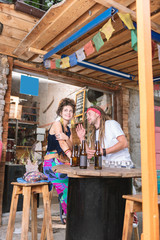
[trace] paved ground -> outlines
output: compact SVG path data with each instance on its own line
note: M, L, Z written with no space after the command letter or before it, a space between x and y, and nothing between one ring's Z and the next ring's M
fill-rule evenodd
M54 240L65 240L65 230L66 226L61 223L59 213L59 209L58 198L55 196L52 201L52 206L51 204L52 209L51 210L52 214L53 232ZM13 236L13 240L20 240L21 238L21 224L22 212L18 211L16 214L15 226ZM8 225L9 213L4 213L2 216L2 225L0 228L0 240L4 240L6 239L7 225ZM41 228L43 219L43 207L41 199L41 197L39 203L39 207L37 210L38 228L38 240L40 239ZM31 240L31 226L29 226L28 240Z
M53 229L54 240L65 240L65 225L62 224L60 220L59 214L59 210L58 197L56 196L56 192L53 193L52 205L51 205ZM21 232L21 222L22 212L17 212L16 214L15 227L13 236L13 240L20 240ZM6 239L7 225L8 225L9 213L4 213L2 216L2 225L0 228L0 240L4 240ZM40 239L40 235L43 218L43 207L41 197L39 203L39 208L37 209L38 227L38 240ZM140 213L138 213L139 223L139 234L141 234L142 230L142 214ZM28 240L31 240L31 227L29 227L29 229ZM134 232L133 230L132 240L134 240ZM88 239L86 240L90 240L92 239Z

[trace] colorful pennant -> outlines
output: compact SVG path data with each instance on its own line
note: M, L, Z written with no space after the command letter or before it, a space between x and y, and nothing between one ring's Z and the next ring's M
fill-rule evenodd
M95 52L95 47L94 49L91 39L84 47L85 52L87 56L88 56Z
M55 60L51 60L50 63L50 68L52 69L56 69L56 64Z
M92 38L94 39L92 39L95 45L97 51L97 53L100 49L104 44L104 42L101 36L100 32L99 32Z
M158 56L160 62L160 45L158 43L157 45L158 51Z
M86 57L84 53L84 49L82 46L82 48L76 51L77 59L79 62L83 61Z
M76 65L77 65L77 61L76 54L74 53L70 55L69 58L70 62L70 66L72 67Z
M111 20L110 18L107 23L99 30L104 33L107 40L109 40L112 35L113 31L115 31L115 30L112 25Z
M60 68L61 59L56 59L56 68Z
M135 29L135 28L132 21L131 16L129 13L125 14L119 13L117 13L120 18L127 27L127 28L131 30L131 29Z
M132 28L131 33L131 46L136 52L137 50L137 29L133 30Z
M44 63L45 68L48 69L52 66L51 65L50 60L45 60Z
M70 57L66 57L61 59L62 63L61 68L66 69L64 68L69 68L70 67L69 58Z

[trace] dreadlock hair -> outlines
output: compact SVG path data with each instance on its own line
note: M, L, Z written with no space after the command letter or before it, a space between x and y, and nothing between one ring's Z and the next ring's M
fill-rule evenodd
M99 138L98 139L100 143L101 146L103 142L103 146L104 145L105 129L105 122L106 120L110 120L111 119L108 114L106 114L103 110L103 109L98 106L92 106L89 108L93 108L99 110L101 114L100 119L99 135ZM90 133L91 131L90 137L91 147L94 147L95 145L95 135L96 129L94 125L90 125Z

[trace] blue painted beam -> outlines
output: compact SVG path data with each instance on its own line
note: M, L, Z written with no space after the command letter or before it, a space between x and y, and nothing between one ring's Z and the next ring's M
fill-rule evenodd
M157 82L160 81L160 76L158 77L153 78L153 82Z
M132 80L136 77L134 75L128 74L124 72L123 72L113 69L106 67L96 64L86 61L78 62L77 60L77 65L81 65L80 66L92 69L96 71L98 71L108 74L119 77L131 80Z
M157 41L155 42L160 42L160 34L152 30L151 31L151 36L152 40ZM136 22L133 22L134 27L137 28L137 26Z
M58 52L76 40L80 37L84 35L84 34L88 32L95 27L118 12L118 10L112 7L111 7L105 11L94 19L79 30L68 38L61 43L50 51L44 55L44 60L45 60L50 57L54 54Z

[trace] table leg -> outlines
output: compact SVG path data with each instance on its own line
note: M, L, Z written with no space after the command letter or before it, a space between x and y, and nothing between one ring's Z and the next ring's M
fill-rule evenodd
M31 198L31 228L32 236L32 240L37 240L37 194L32 193Z
M22 227L21 240L28 240L28 236L29 224L30 206L31 194L31 187L23 187L23 208L22 223Z
M19 195L18 192L19 188L18 186L14 186L13 189L12 198L10 212L8 225L6 237L6 240L11 240L13 236L14 225L15 223L15 219L17 207Z
M50 199L49 196L48 185L44 185L42 188L43 199L44 207L44 214L46 229L47 236L47 240L53 240L52 222L51 215Z

